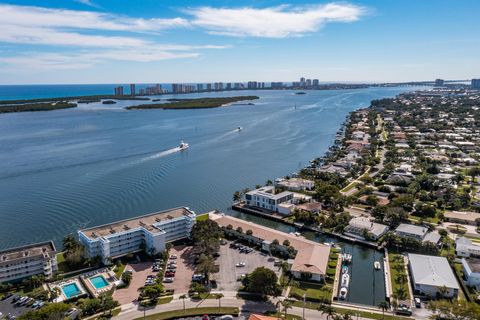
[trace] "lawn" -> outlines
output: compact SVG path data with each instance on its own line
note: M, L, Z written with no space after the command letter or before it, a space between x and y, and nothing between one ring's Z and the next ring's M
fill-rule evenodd
M121 277L125 269L126 265L120 262L120 264L116 265L114 270L116 278L119 279L121 279Z
M58 268L59 272L66 273L72 271L67 264L65 260L64 254L65 253L61 252L56 255Z
M204 221L209 219L209 215L207 214L201 214L203 215L199 215L196 217L196 221Z
M398 254L389 253L390 274L392 285L393 293L397 295L400 300L410 299L410 296L408 288L408 280L405 269L404 264L404 260L402 255Z
M332 291L332 285L327 283L328 284L318 284L306 282L299 281L299 287L292 287L290 291L290 296L299 300L305 295L307 301L314 302L327 301L331 301Z
M239 311L237 307L224 307L220 308L216 307L201 307L199 308L194 308L186 309L185 312L182 310L178 310L166 312L159 313L151 315L145 317L140 317L134 320L143 320L141 319L150 320L162 320L182 317L201 316L205 314L212 315L223 315L227 314L232 315L238 315Z

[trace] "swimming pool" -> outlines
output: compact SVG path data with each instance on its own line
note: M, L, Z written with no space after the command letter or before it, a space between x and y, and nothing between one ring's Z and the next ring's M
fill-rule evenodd
M68 299L79 295L82 293L76 283L72 283L62 286L62 290L65 295L67 298Z
M97 276L89 278L90 281L95 288L96 289L100 289L105 287L109 285L108 281L101 275L100 275L98 276Z

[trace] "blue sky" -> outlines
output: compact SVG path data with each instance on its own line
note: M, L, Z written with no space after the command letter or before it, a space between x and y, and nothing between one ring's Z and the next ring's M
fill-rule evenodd
M478 33L480 17L480 1L472 0L409 0L347 1L343 2L258 0L254 1L110 0L0 1L0 84L97 83L147 83L235 81L293 81L302 76L328 81L351 81L356 82L430 80L435 78L464 79L480 77L480 37Z

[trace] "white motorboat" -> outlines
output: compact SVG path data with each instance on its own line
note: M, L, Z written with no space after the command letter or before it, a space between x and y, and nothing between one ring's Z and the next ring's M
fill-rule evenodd
M238 128L237 126L237 131L242 131L243 129L240 125Z
M348 290L346 287L342 287L340 290L339 298L342 300L345 300L347 296Z
M182 140L179 146L180 150L185 150L189 148L189 144L184 142L183 140Z
M348 273L348 266L343 266L342 269L342 274Z
M343 287L348 288L349 284L350 276L348 273L343 273L341 279L341 287Z
M379 261L375 261L374 264L374 266L375 270L379 270L381 269L381 265Z

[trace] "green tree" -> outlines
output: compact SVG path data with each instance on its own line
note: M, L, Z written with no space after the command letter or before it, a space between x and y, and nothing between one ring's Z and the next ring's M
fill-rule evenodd
M196 267L197 272L203 274L207 280L208 283L210 276L210 274L214 272L216 268L215 265L214 261L212 257L204 254L201 254L199 258L197 268Z
M71 307L67 304L63 303L50 303L52 304L47 304L42 308L38 310L28 311L16 319L20 320L64 320L65 316L65 312Z
M219 241L223 234L223 233L217 222L209 219L207 220L197 221L193 227L191 233L191 237L194 244L194 251L198 254L202 254L211 255L219 250Z
M219 294L216 294L216 299L218 300L219 304L219 311L221 308L221 299L225 296L221 293L217 293Z
M382 311L382 319L384 319L386 309L387 310L388 310L388 306L389 307L387 302L385 301L383 301L379 303L378 306Z
M277 296L281 293L281 289L278 283L278 278L274 271L264 267L258 267L244 278L242 283L243 283L245 291L254 293L258 293L264 295Z
M153 301L160 297L160 296L164 291L164 289L162 285L160 284L154 284L156 285L151 285L144 287L142 291L143 295L152 301Z
M183 305L183 312L185 315L186 310L185 299L187 299L187 295L186 294L184 294L180 296L179 295L179 299L182 299Z
M323 314L327 315L327 320L335 316L336 314L335 309L330 305L321 305L320 310L322 313Z
M253 235L253 231L251 229L247 229L249 230L246 230L246 235L251 236Z

